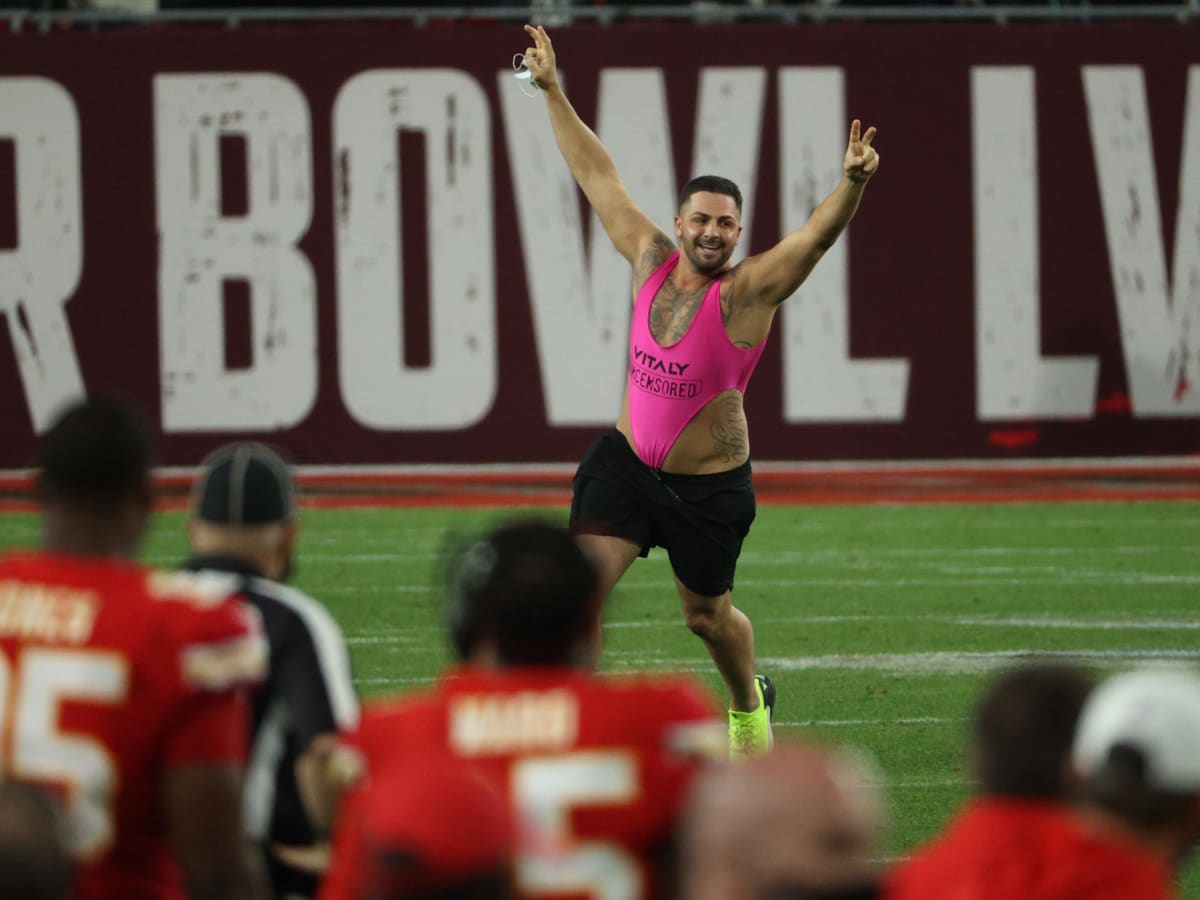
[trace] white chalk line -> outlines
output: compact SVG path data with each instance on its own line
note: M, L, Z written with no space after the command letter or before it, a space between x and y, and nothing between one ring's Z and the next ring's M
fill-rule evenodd
M1169 555L1173 558L1200 555L1200 547L1180 544L1088 545L1053 547L986 546L972 547L880 548L850 544L842 547L774 552L747 550L740 555L740 564L761 567L775 567L809 563L842 562L849 564L881 560L911 560L933 562L940 560L979 557L1016 557L1021 559L1043 557L1068 557L1090 554L1133 556ZM436 562L446 555L434 545L426 549L359 553L315 552L300 549L300 562L336 562L353 563L392 562ZM178 562L178 556L153 554L143 558L146 563L159 564ZM398 541L375 538L351 542L356 544L381 547L394 546ZM656 549L645 562L660 565L668 564L666 554ZM336 546L347 542L343 539L322 538L312 542Z
M1131 631L1200 631L1200 620L1184 619L1099 619L1093 620L1072 618L953 616L930 614L901 615L897 614L858 614L854 615L820 615L781 617L755 617L754 622L759 625L803 625L850 624L873 622L917 622L959 627L1030 628L1065 630ZM347 632L348 642L366 644L411 643L431 631L441 631L445 628L439 623L428 624L401 629L354 630ZM678 629L683 627L682 619L666 620L617 621L604 623L604 629ZM606 655L613 656L640 654L645 651L605 650Z
M930 614L849 614L776 617L753 617L753 623L760 625L791 624L849 624L869 622L914 622L965 627L1034 628L1077 630L1182 631L1200 630L1200 619L1089 619L1028 616L1009 617L953 616ZM614 629L674 628L682 624L681 620L640 620L621 622L606 622L604 627Z
M1062 586L1077 584L1081 580L1106 584L1135 585L1173 584L1186 585L1200 584L1200 574L1168 574L1149 572L1133 572L1085 571L1061 568L1062 577L982 577L972 578L956 577L816 578L772 579L738 578L734 588L766 588L789 587L885 589L943 587ZM634 590L663 590L663 584L620 583L616 592Z
M1140 544L1115 546L1095 545L1052 547L1026 547L1004 546L913 548L875 548L858 545L813 550L772 552L747 550L740 555L740 563L768 567L831 561L890 560L938 560L942 558L980 557L1067 557L1084 554L1149 556L1169 553L1174 559L1179 556L1200 555L1200 546L1173 544ZM445 557L437 548L428 550L357 553L329 553L300 551L299 558L302 562L433 562ZM668 562L665 553L655 552L645 562L664 564ZM168 561L168 557L150 556L146 561ZM385 546L395 542L371 541L374 545Z
M1073 662L1077 665L1110 668L1143 664L1147 662L1197 662L1200 655L1192 650L1100 650L1092 649L1058 650L1019 649L1015 650L976 650L939 650L929 653L826 654L814 656L759 656L758 667L767 672L851 671L858 672L887 672L897 674L975 674L995 671L1027 661L1052 660ZM626 672L661 670L702 674L712 671L712 664L691 659L674 659L663 656L621 656L611 653L606 656L612 663L613 671ZM420 683L428 679L384 679L377 684L397 684Z
M839 588L861 590L924 588L935 587L992 587L1077 585L1081 581L1111 585L1135 586L1156 585L1200 585L1200 574L1179 574L1144 572L1118 572L1063 569L1060 577L1011 577L1006 571L987 577L940 577L864 578L858 577L773 579L737 578L736 588L772 589L777 588ZM313 586L309 589L315 594L324 593L334 595L352 594L421 593L439 589L433 585L408 584L343 585ZM674 594L671 587L664 582L622 581L616 589L615 594L650 591ZM1029 571L1023 567L1012 571Z
M824 669L934 674L968 674L988 672L1024 661L1053 659L1087 665L1108 666L1149 662L1196 662L1200 657L1195 651L1149 650L1096 650L1079 649L1070 651L1056 650L952 651L923 652L902 654L836 654L808 657L763 657L758 660L759 667L767 671L803 671Z
M950 778L913 779L892 781L886 779L876 784L891 790L924 790L932 788L945 788L952 787L957 788L977 784L975 780L964 777Z
M936 725L959 724L971 720L967 717L935 717L924 716L918 717L840 719L820 719L789 721L775 720L772 724L776 727L795 727L799 728L822 727L866 727L900 725Z
M351 645L396 644L415 644L424 642L415 634L398 633L387 635L356 635L347 637L346 642Z
M385 594L435 593L442 588L431 585L407 584L374 584L370 585L333 585L309 588L314 596L327 595Z
M757 667L764 672L831 671L876 671L902 675L954 675L986 673L1026 662L1053 660L1087 666L1111 668L1151 662L1192 663L1200 662L1200 653L1182 650L1082 649L1068 650L1017 649L993 651L946 651L869 654L829 654L799 657L763 656L757 660ZM702 673L712 670L710 665L702 665L694 658L629 656L611 659L617 671L637 671L651 669L665 669L679 672Z

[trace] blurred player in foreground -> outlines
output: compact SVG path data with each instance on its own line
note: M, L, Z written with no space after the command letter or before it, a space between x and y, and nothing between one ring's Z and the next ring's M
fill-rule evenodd
M360 869L356 874L360 897L376 900L509 900L516 897L516 830L509 800L477 769L448 763L444 755L411 756L406 767L394 767L371 782L370 789L355 810L355 825L361 841Z
M876 896L886 831L886 807L879 788L880 774L861 756L849 750L813 745L779 744L771 754L740 765L717 768L697 780L688 805L681 836L683 896L686 900L826 900L866 900Z
M3 777L48 786L64 801L68 848L76 864L74 898L177 898L237 900L255 895L241 824L241 780L249 714L241 687L263 678L267 649L255 617L232 593L228 581L149 571L131 562L150 518L150 445L136 420L119 405L95 398L67 411L45 434L37 490L44 509L42 551L0 559L0 681L3 685Z
M768 750L775 689L767 677L755 674L754 631L748 616L732 604L735 566L756 512L743 396L778 308L802 283L852 219L880 159L872 144L876 130L852 122L840 183L815 209L807 223L765 252L729 265L742 231L742 199L738 187L723 177L701 176L683 187L674 223L679 246L633 202L608 151L577 114L559 84L554 47L544 29L524 26L534 43L523 55L533 82L544 95L559 150L617 250L632 266L633 309L625 400L614 430L594 442L575 474L570 526L599 565L602 594L606 596L635 560L657 545L666 548L688 627L703 640L730 692L729 737L731 752L739 757Z
M1073 666L1043 664L1013 669L993 679L980 700L974 717L971 764L978 782L978 793L933 842L915 851L911 859L898 865L888 876L888 898L954 896L957 890L981 898L1053 896L1041 894L1046 877L1057 879L1070 861L1048 870L1043 857L1029 848L1048 848L1070 840L1076 831L1066 805L1069 788L1069 761L1077 721L1092 684L1090 676Z
M1077 783L1075 800L1082 831L1101 844L1107 865L1101 868L1106 893L1088 895L1131 900L1168 900L1175 897L1173 880L1200 840L1200 675L1193 669L1148 668L1113 676L1098 686L1083 709L1072 753L1072 766Z
M69 895L71 864L66 851L62 821L57 810L43 791L31 785L0 780L0 896L30 900L65 900Z
M589 896L644 898L660 896L661 876L671 856L673 827L686 788L704 753L725 748L724 730L711 700L693 681L672 677L597 677L591 672L600 646L600 597L595 569L566 530L537 522L520 522L503 526L459 552L450 565L449 627L453 643L464 665L445 674L431 692L366 706L353 747L334 753L335 769L351 771L352 788L342 797L334 834L334 861L321 895L324 899L369 897L363 878L374 840L363 813L390 781L424 777L431 751L440 767L464 777L482 777L512 804L520 838L515 885L520 896L547 898ZM396 809L396 816L411 817L413 811Z
M1081 673L1054 667L1015 672L1002 679L983 702L976 735L986 741L980 773L984 795L957 817L944 834L890 874L887 898L970 897L980 900L1065 900L1085 897L1091 900L1171 900L1173 874L1200 836L1200 677L1189 671L1146 670L1115 676L1087 693L1087 679Z
M280 455L260 443L234 443L218 449L205 460L192 494L188 535L194 554L185 567L190 571L223 573L235 579L237 588L261 615L270 651L269 677L254 694L251 747L246 780L245 824L250 837L262 847L274 894L278 897L312 897L327 863L328 847L313 825L304 803L301 776L319 756L323 740L356 725L359 710L344 637L334 619L315 599L283 584L292 570L298 531L292 474Z

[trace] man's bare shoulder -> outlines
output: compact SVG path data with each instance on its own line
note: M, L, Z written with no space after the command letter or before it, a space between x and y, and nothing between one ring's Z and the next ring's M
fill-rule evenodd
M677 248L674 243L665 233L658 231L643 252L634 268L634 277L635 285L640 287L658 267L664 263Z
M729 316L737 309L743 309L762 304L762 299L758 294L755 287L755 267L760 264L762 253L746 258L722 272L719 276L721 301L727 324Z

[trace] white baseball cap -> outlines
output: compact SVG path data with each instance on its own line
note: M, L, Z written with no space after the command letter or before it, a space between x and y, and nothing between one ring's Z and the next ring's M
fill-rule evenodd
M1074 768L1084 778L1096 773L1108 760L1111 750L1118 745L1126 745L1141 752L1145 762L1147 786L1168 793L1186 794L1200 791L1200 674L1189 668L1163 666L1132 671L1110 677L1095 688L1084 705L1076 731L1072 754Z

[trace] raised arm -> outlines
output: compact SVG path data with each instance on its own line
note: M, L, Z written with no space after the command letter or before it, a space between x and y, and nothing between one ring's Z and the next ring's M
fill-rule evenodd
M600 219L616 249L635 266L649 245L664 240L669 246L671 240L637 207L620 178L611 156L595 134L578 116L558 82L554 49L544 28L526 25L525 29L535 43L525 51L525 59L534 83L546 97L548 111L558 147L572 174Z
M738 267L738 282L745 301L776 306L791 295L807 277L821 257L831 247L854 216L867 183L879 166L879 156L872 144L877 129L870 127L860 136L861 122L856 118L851 124L848 145L844 159L843 176L834 191L819 204L803 226L787 235L771 249L743 261Z

